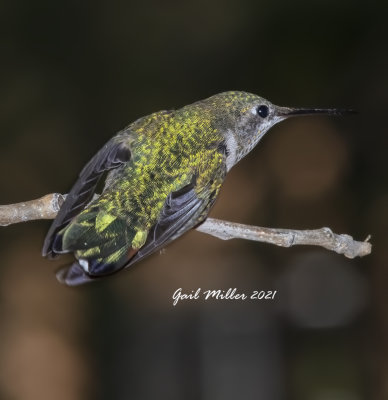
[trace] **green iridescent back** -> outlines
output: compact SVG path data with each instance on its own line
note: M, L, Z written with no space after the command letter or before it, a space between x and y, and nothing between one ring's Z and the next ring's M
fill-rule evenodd
M190 184L195 176L195 190L198 197L204 200L204 204L199 215L184 228L188 230L205 218L219 191L225 176L225 154L219 149L224 138L219 127L219 121L214 112L214 104L199 102L176 111L155 113L140 119L129 126L117 136L116 140L125 142L131 150L131 159L122 169L111 172L112 176L108 177L109 185L100 197L79 214L63 232L63 244L64 248L85 247L76 251L76 258L106 257L106 262L115 262L128 254L131 249L139 249L144 245L151 227L157 222L168 195L181 189ZM76 245L78 241L83 241L83 246ZM104 243L109 244L104 249Z

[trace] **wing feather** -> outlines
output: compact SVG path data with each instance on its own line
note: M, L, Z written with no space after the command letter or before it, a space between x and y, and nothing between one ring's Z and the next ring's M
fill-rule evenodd
M57 246L61 243L60 239L56 239L57 233L65 227L89 202L92 198L99 180L104 172L117 168L130 160L131 156L131 152L125 141L120 140L116 137L107 142L103 148L91 159L81 172L78 179L67 196L65 201L50 228L46 236L42 252L43 256L55 253L60 253L60 248ZM52 247L55 243L55 249Z

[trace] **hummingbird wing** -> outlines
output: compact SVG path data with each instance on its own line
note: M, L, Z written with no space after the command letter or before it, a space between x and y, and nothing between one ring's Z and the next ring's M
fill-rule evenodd
M209 211L215 200L224 177L224 173L219 176L218 182L212 181L217 189L207 193L203 193L196 184L196 178L194 175L191 183L176 191L170 193L167 197L157 222L149 231L145 243L140 249L128 248L122 247L127 250L121 253L121 258L116 262L107 262L111 258L109 253L105 258L97 257L86 259L79 259L69 267L62 269L57 273L57 277L61 282L71 286L79 285L113 273L119 270L130 266L158 250L197 225L205 219ZM68 250L75 250L83 243L76 243L74 248ZM121 238L125 238L125 232L123 228L121 231ZM119 240L116 235L115 240Z
M195 184L196 178L194 175L192 182L178 191L170 193L167 198L158 221L149 231L146 242L143 246L125 266L128 267L160 249L198 224L205 218L214 202L216 195L212 198L202 198L198 196Z
M53 253L53 244L58 232L66 226L75 216L79 214L90 201L95 191L98 182L103 173L113 169L118 168L130 160L131 156L131 152L127 142L129 136L116 136L106 143L104 147L91 159L81 172L78 179L67 196L48 232L45 239L42 253L44 257Z

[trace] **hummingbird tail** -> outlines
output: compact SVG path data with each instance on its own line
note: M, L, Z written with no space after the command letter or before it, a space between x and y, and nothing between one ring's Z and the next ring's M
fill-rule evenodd
M122 269L127 264L130 258L126 257L123 261L114 263L115 262L109 262L105 259L94 259L88 260L84 259L80 259L69 266L64 267L57 271L56 276L59 282L71 286L77 286L85 284L114 273Z
M71 265L62 268L55 274L59 282L65 284L69 286L76 286L91 282L94 280L91 276L86 273L79 264L80 263L76 262Z
M62 282L72 286L78 285L102 276L109 275L123 268L137 252L131 247L134 234L128 228L128 226L124 219L112 215L102 210L96 205L91 208L83 212L78 216L67 226L56 235L52 246L53 252L59 254L64 253L73 252L78 261L68 267L58 272L58 279Z

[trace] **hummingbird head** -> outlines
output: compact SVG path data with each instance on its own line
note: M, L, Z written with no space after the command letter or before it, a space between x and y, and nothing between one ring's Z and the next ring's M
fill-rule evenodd
M218 116L219 114L218 124L222 126L222 131L225 132L225 137L227 153L227 170L231 168L254 148L269 129L278 123L288 118L296 116L306 116L316 114L322 114L341 115L347 113L354 113L354 110L309 108L294 108L278 106L259 96L244 92L225 92L209 98L212 102L219 109Z

